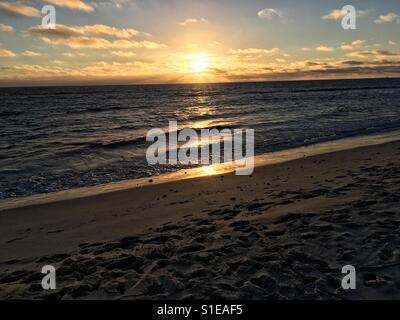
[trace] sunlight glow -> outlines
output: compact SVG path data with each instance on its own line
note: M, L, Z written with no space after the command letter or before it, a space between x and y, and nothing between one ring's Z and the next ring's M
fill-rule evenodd
M210 65L210 58L208 54L197 54L199 55L194 55L189 57L187 66L188 70L189 71L193 73L201 73L206 72Z
M210 166L206 166L202 167L202 168L205 175L212 175L216 173L214 169Z

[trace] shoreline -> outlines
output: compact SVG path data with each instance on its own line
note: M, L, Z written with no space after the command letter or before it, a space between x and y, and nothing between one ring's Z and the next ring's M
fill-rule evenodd
M160 175L134 179L131 179L92 186L69 189L53 192L36 194L28 196L15 197L0 199L0 212L6 210L55 202L76 199L126 190L133 188L140 188L153 185L168 183L181 180L201 178L211 175L218 175L230 173L235 170L235 166L231 163L221 163L221 164L207 166L213 170L204 171L203 167L184 169L168 173L164 173ZM394 141L400 140L400 129L388 132L350 137L294 148L256 155L254 158L255 168L291 161L305 157L309 157L317 155L382 144Z

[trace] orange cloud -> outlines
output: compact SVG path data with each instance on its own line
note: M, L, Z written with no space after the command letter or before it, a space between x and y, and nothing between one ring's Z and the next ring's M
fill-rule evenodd
M121 29L105 25L72 26L68 26L57 24L54 29L37 26L29 28L28 30L24 32L27 35L40 37L45 42L49 44L62 45L66 45L73 48L138 48L155 49L168 47L166 45L146 40L140 40L142 41L126 39L134 36L143 34L148 37L148 33L142 33L134 29ZM111 40L99 37L93 37L90 35L103 35L118 38L117 40Z
M325 20L332 20L334 21L342 19L343 17L347 15L347 12L344 10L338 9L334 9L329 12L329 14L322 16L322 19ZM368 14L368 10L357 10L356 12L356 16L358 17L362 17L367 15Z
M105 25L97 24L95 25L79 27L75 27L75 29L80 30L84 33L99 34L114 36L120 38L129 38L143 34L139 31L131 28L122 28L122 29Z
M23 51L21 54L24 56L33 57L41 56L44 54L42 53L32 51L26 50L27 51Z
M131 58L129 57L134 57L136 54L134 52L118 51L112 51L111 54L115 56L122 57Z
M11 25L0 24L0 32L2 32L11 33L15 31L14 27L10 26Z
M244 49L231 49L228 51L232 54L242 54L246 55L263 54L272 54L277 53L281 50L278 48L267 49L253 48L246 48Z
M317 50L315 51L324 52L332 52L334 49L333 48L321 45L322 46L319 46L315 48Z
M149 36L149 34L130 28L118 28L106 25L101 24L81 26L68 26L60 24L57 24L55 28L44 28L40 25L29 28L26 32L26 34L33 35L42 36L67 37L79 36L96 35L102 35L113 36L119 38L129 38L140 35Z
M0 52L0 57L14 57L17 55L12 51L4 49L1 49Z
M203 23L209 22L205 19L203 18L197 19L199 18L189 18L183 21L178 23L178 25L182 26L186 26L194 24Z
M395 52L384 50L375 50L371 51L361 51L349 53L348 56L354 58L375 58L380 59L386 57L400 57L400 52Z
M4 13L4 14L13 16L17 15L18 16L35 17L39 17L41 16L39 11L35 8L30 6L24 5L20 3L0 2L0 12Z
M391 23L395 23L399 24L400 22L400 16L397 14L392 12L385 15L381 15L377 20L373 21L378 24Z
M342 43L341 48L343 50L354 50L361 47L365 46L366 42L365 40L354 40L356 41L353 41L349 44Z
M125 49L132 48L136 48L155 49L167 47L166 45L157 43L156 42L146 41L119 40L111 41L103 38L78 36L79 37L70 37L65 39L61 38L57 39L51 39L47 37L41 37L42 41L48 44L59 45L64 45L68 46L72 48L92 48L96 49L115 48Z
M87 4L80 0L44 0L45 2L56 6L63 7L73 10L78 10L83 11L90 12L94 11L94 9L91 5Z

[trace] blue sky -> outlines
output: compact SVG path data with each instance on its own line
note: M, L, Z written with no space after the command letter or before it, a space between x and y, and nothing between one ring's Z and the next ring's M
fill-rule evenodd
M0 85L37 84L104 83L138 83L243 81L397 76L400 64L399 34L400 22L400 2L388 0L338 1L284 0L276 1L254 0L110 0L43 0L13 1L0 2ZM352 4L359 13L356 30L344 30L341 26L341 18L337 13L346 4ZM56 30L42 29L40 9L47 4L55 5L56 13Z

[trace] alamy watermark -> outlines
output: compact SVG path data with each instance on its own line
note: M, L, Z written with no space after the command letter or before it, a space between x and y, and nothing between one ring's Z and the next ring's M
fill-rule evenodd
M342 279L341 285L344 290L348 290L350 289L355 290L356 288L356 270L354 266L350 265L344 265L342 269L342 274L346 274Z
M56 27L56 10L54 6L52 5L46 5L42 7L41 13L44 14L41 23L42 28L49 29L55 29Z
M220 164L222 157L224 162L232 162L236 165L235 172L236 175L251 175L254 169L254 129L225 129L219 130L215 128L211 129L200 129L200 137L195 129L186 128L179 131L177 121L169 121L169 127L167 132L160 128L151 129L146 136L146 140L154 143L148 147L146 154L146 159L150 165L161 164L167 164L174 165L178 164L189 165L207 165ZM223 157L221 154L221 145L223 145Z
M343 5L342 11L343 15L341 23L343 29L348 30L355 30L356 28L356 23L357 15L356 8L352 5L345 5L344 7Z
M50 265L44 265L41 271L42 274L46 274L45 275L42 279L41 284L43 289L46 290L55 290L56 288L56 270L54 266Z

